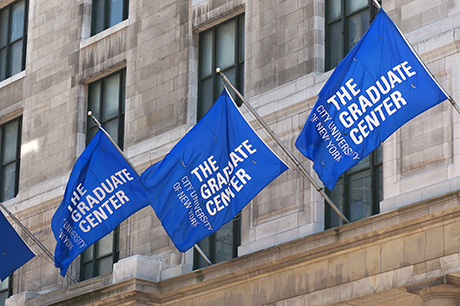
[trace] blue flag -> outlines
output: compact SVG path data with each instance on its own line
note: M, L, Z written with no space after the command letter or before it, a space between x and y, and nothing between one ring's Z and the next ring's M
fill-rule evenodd
M11 225L3 214L0 211L0 233L1 231L0 240L0 282L7 278L8 276L35 256L35 255L24 242Z
M121 222L140 209L148 205L145 189L140 182L140 178L123 156L103 132L99 130L76 162L68 181L63 199L52 219L51 226L57 242L55 252L55 265L60 268L62 277L64 276L71 262L88 247L116 228Z
M166 231L178 249L184 252L201 240L215 232L223 225L233 219L249 201L253 198L268 184L288 168L258 136L246 121L229 96L225 89L214 105L198 123L179 141L163 160L149 167L141 176L141 181L146 187L150 202Z
M332 189L340 175L352 167L369 154L402 125L419 114L448 98L426 69L396 26L381 8L378 15L362 38L336 68L320 92L317 100L295 144L303 154L314 162L314 169L326 187Z

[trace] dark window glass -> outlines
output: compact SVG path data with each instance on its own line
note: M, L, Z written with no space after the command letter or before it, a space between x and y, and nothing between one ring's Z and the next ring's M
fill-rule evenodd
M0 158L1 162L0 175L1 184L0 195L0 199L3 201L10 199L16 196L18 192L19 172L20 155L21 135L21 128L22 118L20 117L0 126L1 157Z
M128 18L129 0L93 0L92 5L92 20L91 35L94 35L106 29L115 25Z
M0 10L0 81L5 79L25 69L26 40L27 36L27 21L28 1L24 0L16 1Z
M88 93L88 110L92 111L94 115L120 148L123 148L124 127L125 69L124 69L99 80L89 84ZM81 255L80 280L84 280L111 272L114 263L118 261L119 255L119 236L118 227L116 229L86 249ZM91 119L88 119L87 130L87 145L99 129Z
M376 15L377 10L372 4L372 0L328 0L325 5L326 7L326 48L325 71L329 70L335 67L356 44L368 28Z
M382 199L382 148L380 146L354 167L343 174L339 179L333 190L328 191L330 198L337 207L347 218L351 222L369 217L370 216L379 213L379 204ZM334 210L330 208L329 204L325 203L325 229L342 225L343 222Z

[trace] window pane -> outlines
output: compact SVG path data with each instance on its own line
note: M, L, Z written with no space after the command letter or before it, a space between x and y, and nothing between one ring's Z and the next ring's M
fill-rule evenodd
M96 253L97 258L101 257L105 255L111 254L113 251L113 232L110 233L101 239L100 239L98 243L97 254Z
M12 45L11 48L11 60L10 75L13 75L22 71L22 59L23 51L22 53L23 41L21 40Z
M212 75L213 71L212 66L212 47L213 39L212 37L213 31L210 30L203 33L200 37L200 54L201 74L201 78L206 77Z
M370 159L370 155L367 156L359 162L359 163L349 170L348 169L348 173L351 173L356 172L363 169L367 168L371 165L369 165Z
M233 255L233 220L223 226L217 231L215 232L216 240L216 263L217 263L232 259Z
M332 191L331 190L330 198L337 208L343 213L344 213L344 207L343 198L344 188L343 179L344 178L340 177L337 182L336 185ZM330 211L330 228L335 227L341 225L341 219L337 213L330 207L326 207L326 211ZM324 204L329 206L329 204L325 202L326 203Z
M5 48L0 50L0 80L4 80L6 77L6 61L7 49Z
M98 271L98 275L101 275L109 273L112 271L113 260L111 256L101 259L98 263L99 267Z
M329 8L328 6L329 15L328 13L329 22L341 18L341 0L328 0Z
M93 251L94 246L92 245L90 246L83 252L84 259L85 263L87 261L89 261L93 259Z
M369 14L368 9L357 14L350 17L349 16L348 22L349 38L348 36L349 49L348 51L352 49L357 42L358 42L369 26Z
M8 288L9 281L9 277L5 278L0 284L0 291L7 290Z
M119 101L120 91L120 73L107 77L105 80L104 96L103 113L102 120L105 121L112 118L118 116Z
M347 1L347 14L352 13L367 6L368 4L368 0L350 0L352 1Z
M103 126L106 131L107 131L114 141L118 144L118 119L113 119L113 120L106 122L105 122Z
M222 69L226 69L230 66L235 64L235 40L236 20L234 20L219 27L218 26L216 53L217 51L217 66Z
M371 171L364 171L353 175L349 175L350 181L350 221L354 221L366 218L372 215L371 188L371 179L370 181Z
M17 1L19 2L14 2L12 5L12 19L11 38L11 42L12 42L22 37L24 32L24 12L25 8L24 5L24 1Z
M236 67L233 67L233 68L222 71L227 77L229 81L230 81L232 85L236 86ZM218 82L218 93L220 94L224 88L224 82L220 81L222 82Z
M207 255L207 256L209 260L210 254L210 237L207 237L200 241L198 244L204 253ZM197 261L196 267L194 268L199 268L208 266L207 262L205 261L201 255L197 252L195 252L195 261Z
M214 101L213 102L214 99L212 93L212 78L205 79L207 80L202 81L202 86L201 103L201 107L198 119L199 118L203 117L206 112L210 109Z
M375 150L376 154L376 163L382 163L383 157L383 153L382 146L380 146Z
M83 280L88 279L93 277L93 272L94 268L93 267L93 262L89 262L89 263L84 264L82 270L83 268L83 275L81 280Z
M6 291L0 291L0 305L5 305L5 301L8 297L8 290L4 290Z
M3 167L3 200L7 200L13 198L15 194L14 195L15 189L15 181L16 183L15 177L16 169L15 171L16 165L16 163L13 163Z
M343 38L341 22L336 22L330 26L330 67L335 67L342 60L344 52L343 51Z
M16 158L18 135L18 121L14 121L14 122L6 124L4 127L4 140L3 157L2 164L8 163L15 160Z
M104 30L105 29L104 25L105 7L105 0L93 0L93 17L94 26L93 24L94 30L94 34L98 33Z
M9 12L8 8L7 8L0 11L0 47L5 47L8 41L8 32L9 16Z
M111 0L110 19L109 26L112 26L119 23L123 20L123 0Z
M223 71L223 72L227 77L230 82L235 86L236 86L236 67L233 67L233 68ZM224 89L224 82L218 82L217 86L218 86L217 91L219 95ZM229 90L230 93L235 100L236 94L231 90Z

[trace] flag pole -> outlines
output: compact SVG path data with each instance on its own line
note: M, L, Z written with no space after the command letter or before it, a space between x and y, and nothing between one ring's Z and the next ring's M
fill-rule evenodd
M102 126L97 119L92 113L92 111L88 111L87 115L88 114L98 127L108 138L116 148L119 152L134 170L137 174L138 176L142 175L140 173L126 156L123 152L108 133ZM212 263L205 254L200 247L196 244L194 246L206 262L207 262L211 267Z
M329 197L324 191L324 187L320 187L313 178L297 159L281 141L254 109L246 100L242 95L231 83L221 70L217 67L216 72L219 73L222 78L232 89L244 103L249 109L263 127L267 130L270 135L278 144L300 171L310 182L326 201L345 223L349 223L349 221L335 205ZM229 95L232 99L233 100L232 96Z
M406 43L418 59L421 64L443 92L448 98L449 101L456 111L460 114L460 108L458 105L448 93L434 76L432 72L429 70L427 66L416 51L415 51L413 47L409 42L396 24L395 25L396 27L406 42ZM380 9L381 7L377 0L373 0L373 4L378 8L376 9Z
M102 126L97 119L93 114L92 111L88 111L88 113L87 113L95 123L99 129L103 132L115 147L123 157L129 164L137 174L138 176L142 175L140 173L134 166L124 153L119 147L108 133Z
M55 262L55 258L54 257L48 249L30 232L11 212L1 201L0 203L0 207L19 225L21 229L25 231L30 238L37 244L52 261L53 263ZM78 281L67 271L66 270L66 274L74 283L78 283Z
M378 9L382 8L381 7L377 0L373 0L374 7L375 5L377 8Z

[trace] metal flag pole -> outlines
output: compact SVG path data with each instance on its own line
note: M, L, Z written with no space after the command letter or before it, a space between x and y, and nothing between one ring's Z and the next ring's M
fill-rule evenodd
M48 249L30 232L11 212L4 204L0 202L0 206L16 223L20 226L22 230L24 230L31 239L37 244L52 261L53 263L55 262L55 258L54 257ZM66 270L66 274L74 283L78 283L78 281L67 271Z
M119 152L134 170L137 174L138 176L142 175L140 173L130 161L108 133L102 126L97 119L92 113L91 111L88 111L87 115L88 114L98 127L108 138L116 148ZM196 244L194 246L197 250L199 253L211 267L212 263L205 254L200 247Z
M448 98L449 101L456 111L460 114L460 108L458 105L448 93L434 76L432 72L430 71L425 63L414 49L405 36L401 31L397 25L395 24L396 27L405 41L424 68L431 77L443 92ZM377 0L373 0L373 4L378 8L376 9L380 9L381 7Z
M375 5L377 8L378 9L382 8L381 7L377 0L373 0L374 7Z
M246 100L242 95L231 83L227 78L221 71L218 67L215 72L219 73L222 78L232 89L244 103L262 126L267 130L270 135L277 143L296 166L300 171L310 182L326 201L345 223L349 223L349 221L342 213L334 204L327 194L324 192L324 188L320 187L314 180L313 178L297 159L281 141L260 116L254 109ZM231 94L230 96L233 100Z

